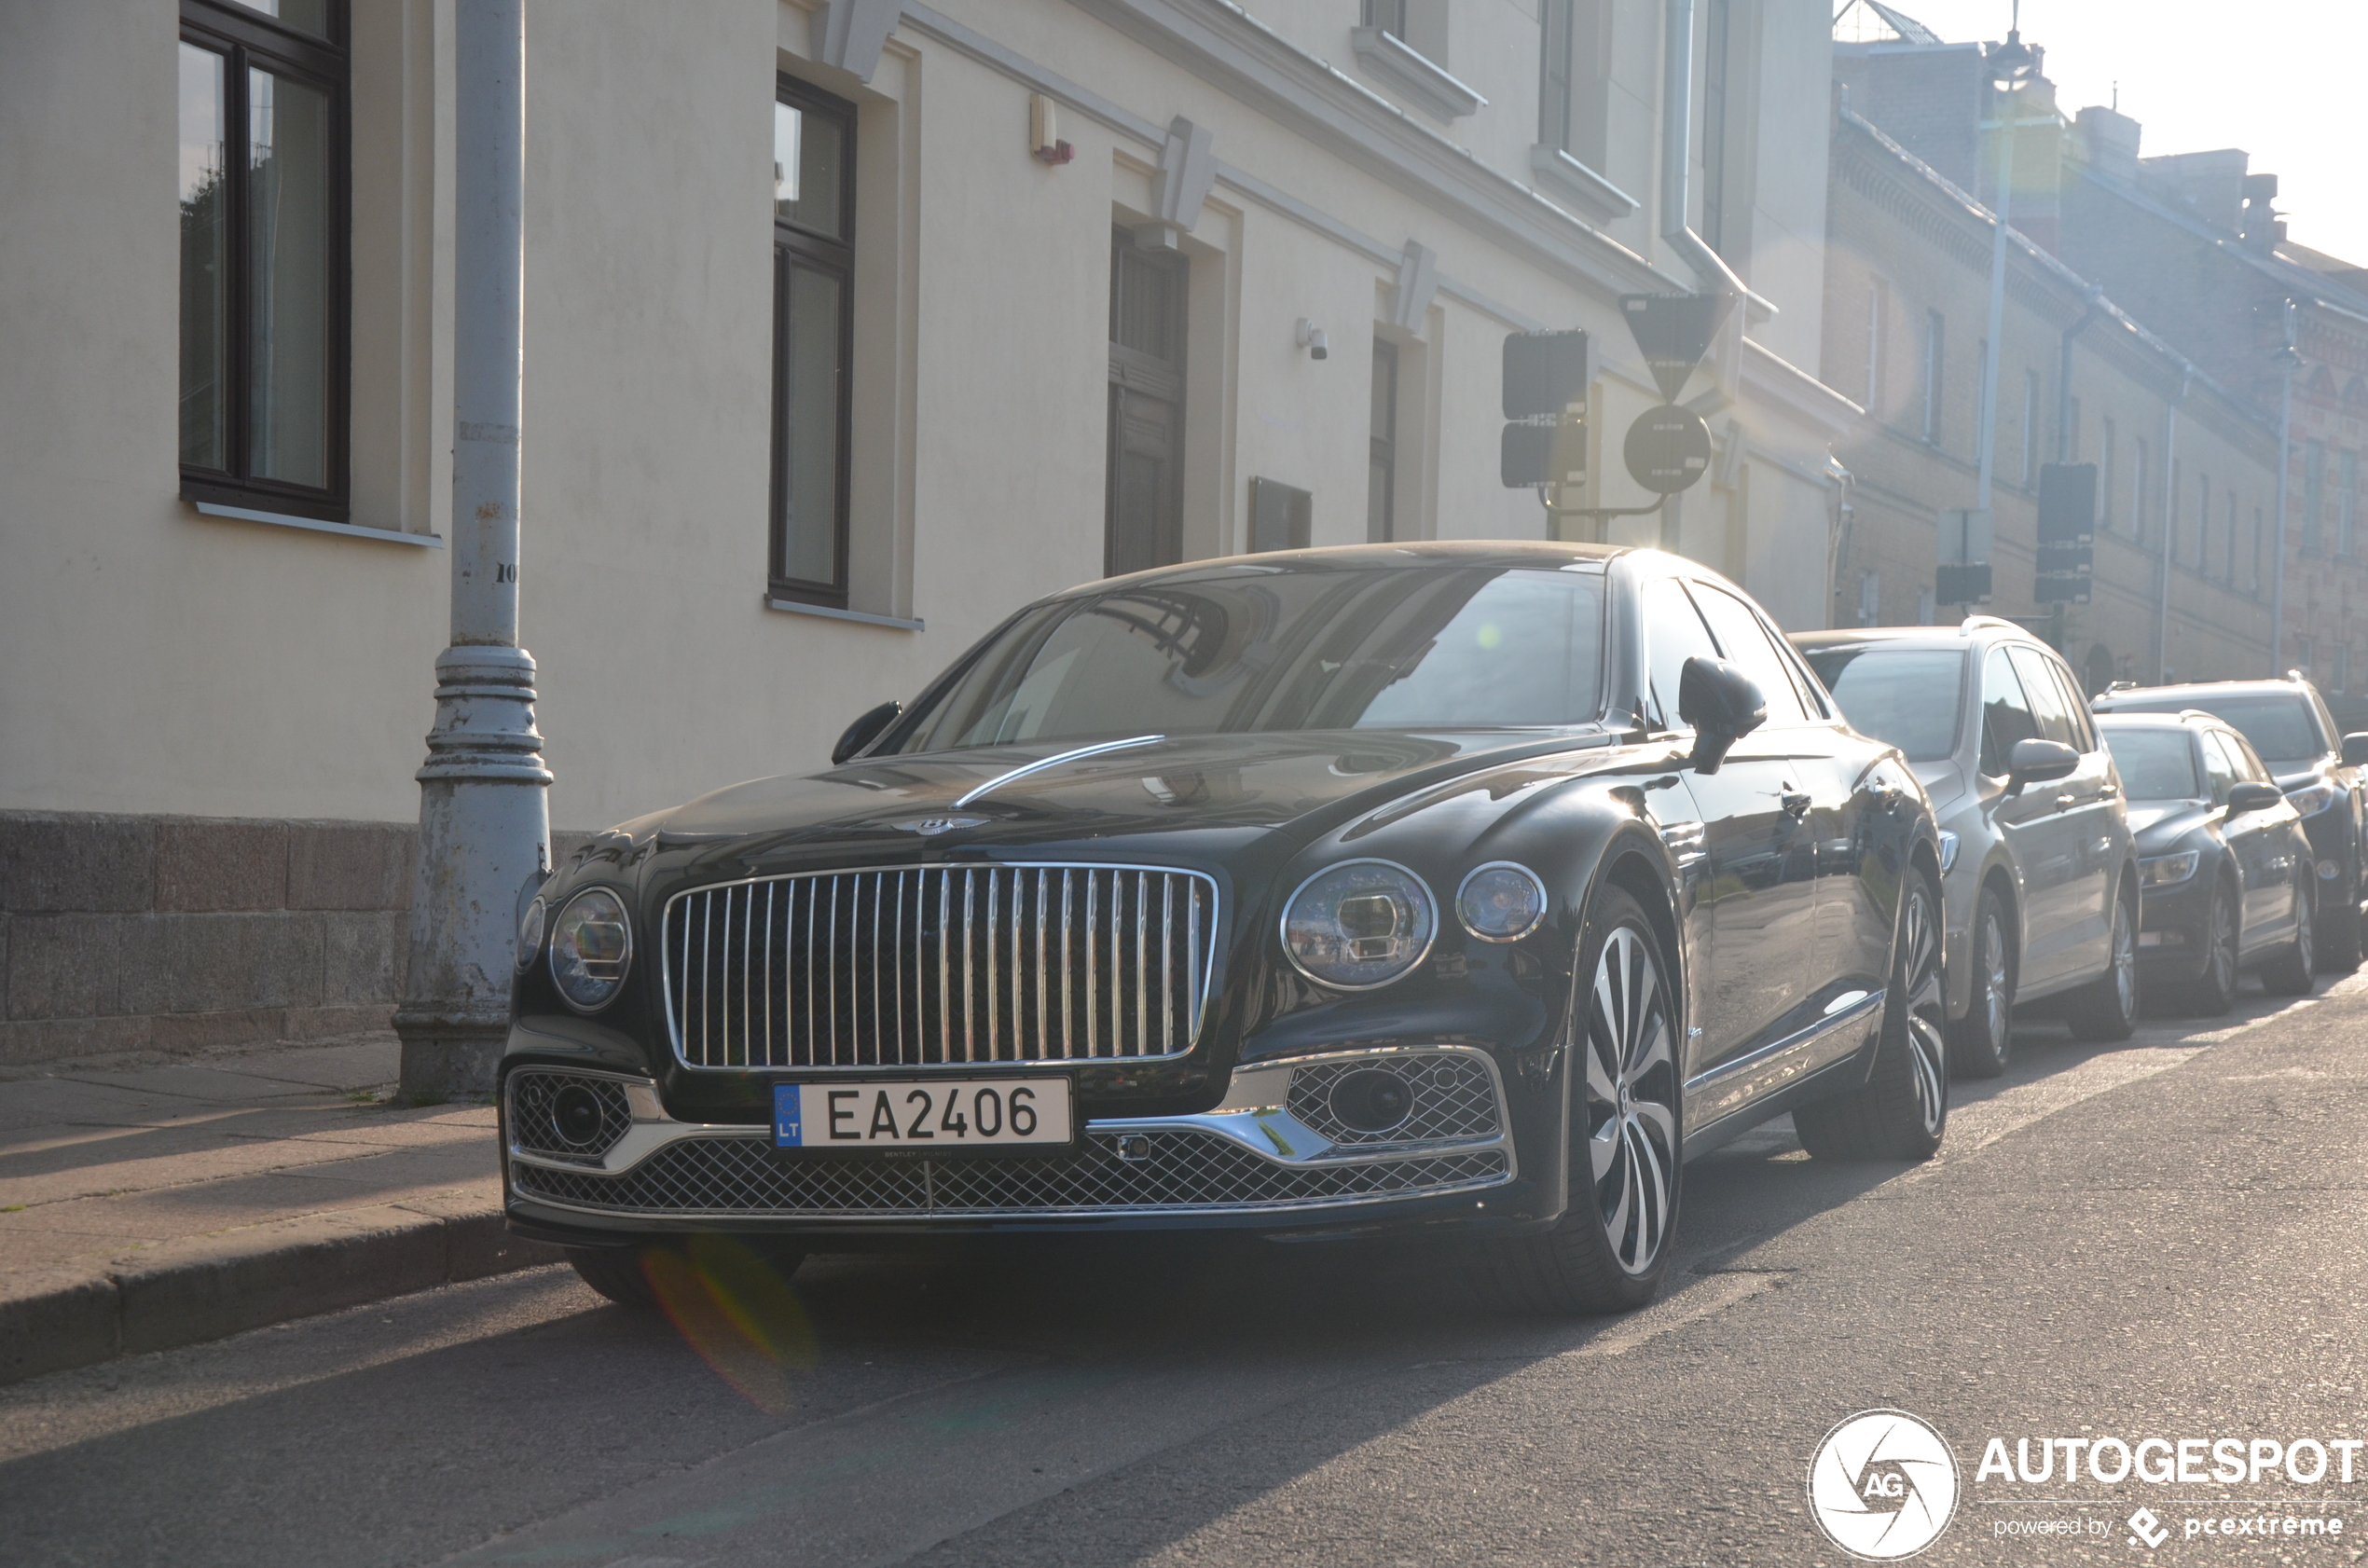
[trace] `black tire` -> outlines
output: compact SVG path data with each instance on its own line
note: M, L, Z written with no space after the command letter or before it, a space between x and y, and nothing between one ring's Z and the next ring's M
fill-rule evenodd
M2136 960L2140 910L2135 891L2126 885L2116 893L2109 939L2110 960L2107 973L2071 995L2065 1009L2068 1025L2076 1038L2096 1041L2127 1039L2135 1032L2139 1005L2139 985Z
M611 1248L565 1248L567 1259L585 1284L612 1302L637 1310L657 1310L658 1299L642 1266L643 1248L638 1245Z
M2305 996L2314 991L2317 975L2313 876L2306 874L2296 883L2298 927L2294 940L2261 966L2259 970L2265 991L2278 996Z
M1966 1015L1953 1026L1948 1042L1952 1073L1961 1078L1985 1079L2001 1076L2009 1066L2013 1050L2012 1023L2017 964L2004 901L1993 887L1984 887L1977 901L1968 953L1973 972L1971 1003Z
M1620 1313L1645 1306L1657 1295L1667 1269L1680 1202L1682 1133L1679 1057L1682 1020L1661 942L1635 899L1615 886L1599 894L1582 936L1564 1034L1565 1089L1570 1094L1569 1199L1563 1218L1548 1232L1487 1244L1472 1277L1483 1300L1504 1310L1559 1315Z
M2359 901L2358 854L2356 849L2345 860L2338 877L2323 885L2332 896L2320 901L2316 911L2316 969L2320 974L2347 975L2358 970L2362 961L2362 927Z
M1812 1158L1828 1161L1927 1160L1936 1152L1946 1133L1948 1080L1945 997L1941 981L1941 898L1930 876L1920 868L1912 870L1904 890L1894 937L1890 981L1874 1064L1866 1080L1843 1094L1796 1108L1793 1121L1800 1142Z
M2182 989L2185 1011L2195 1015L2223 1016L2233 1009L2241 957L2241 903L2224 880L2215 882L2208 908L2204 932L2204 956L2201 970Z

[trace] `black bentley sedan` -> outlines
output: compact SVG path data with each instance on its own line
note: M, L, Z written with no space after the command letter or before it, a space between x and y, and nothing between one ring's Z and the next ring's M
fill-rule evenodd
M1021 609L911 702L859 719L826 771L740 784L602 833L523 898L514 1021L501 1077L509 1226L566 1246L589 1283L619 1300L647 1299L654 1259L702 1232L730 1231L786 1258L948 1232L1225 1227L1276 1235L1404 1231L1467 1238L1494 1299L1536 1311L1614 1311L1647 1301L1667 1266L1686 1159L1786 1110L1814 1156L1921 1160L1937 1148L1947 1118L1935 835L1925 796L1895 750L1852 732L1761 611L1720 577L1669 555L1589 546L1470 543L1306 550L1200 563L1094 584Z
M2189 710L2181 713L2110 712L2097 719L2125 786L2129 821L2139 849L2143 911L2139 943L2141 974L2149 994L2172 997L2191 1011L2215 1016L2231 1011L2240 971L2255 968L2272 994L2303 995L2313 989L2316 968L2313 852L2300 816L2241 732L2208 712Z

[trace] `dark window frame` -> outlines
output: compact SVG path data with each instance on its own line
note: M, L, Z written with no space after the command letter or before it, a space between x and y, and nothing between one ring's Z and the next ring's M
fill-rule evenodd
M346 0L328 0L326 36L287 27L266 14L225 0L179 0L178 40L224 56L223 362L219 380L227 467L218 470L180 463L180 493L185 500L245 507L339 523L350 521L350 434L351 360L351 103L350 34ZM250 132L247 71L260 68L322 91L330 104L327 321L324 325L324 486L316 488L253 474L252 263L249 227Z
M1397 345L1376 335L1372 342L1373 360L1371 417L1374 427L1369 433L1368 542L1389 543L1397 539L1397 438L1400 358Z
M1574 72L1576 0L1540 0L1541 62L1538 144L1566 153L1570 151L1570 117L1574 95Z
M856 104L784 73L777 73L776 102L837 122L841 134L840 235L831 236L795 224L775 210L768 521L768 595L775 598L837 609L848 608L850 571L851 451L858 131ZM798 268L833 277L839 283L838 374L835 417L835 490L833 516L834 577L828 583L788 576L788 451L791 428L789 396L792 275Z
M1182 505L1186 447L1191 259L1179 252L1145 251L1130 229L1115 224L1111 230L1108 402L1107 406L1104 575L1179 563L1184 557ZM1162 509L1147 561L1122 557L1132 540L1126 535L1124 461L1129 426L1129 399L1137 398L1166 408L1167 457L1160 499ZM1121 340L1127 324L1122 320L1134 297L1127 293L1130 273L1164 275L1165 309L1156 331L1169 351L1165 357Z

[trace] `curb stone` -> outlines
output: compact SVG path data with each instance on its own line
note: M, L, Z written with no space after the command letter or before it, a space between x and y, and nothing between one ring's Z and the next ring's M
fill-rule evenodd
M161 1244L85 1269L51 1269L0 1275L0 1384L142 1353L179 1347L385 1298L560 1261L560 1249L508 1235L499 1206L456 1197L341 1211Z

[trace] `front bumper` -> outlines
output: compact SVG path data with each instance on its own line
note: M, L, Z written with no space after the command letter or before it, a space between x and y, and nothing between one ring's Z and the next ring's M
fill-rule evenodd
M2182 884L2142 894L2138 956L2141 975L2187 980L2201 973L2207 957L2210 895L2213 880L2203 869Z
M521 1065L504 1081L505 1189L512 1229L550 1239L586 1242L685 1231L729 1230L821 1237L1020 1229L1361 1229L1377 1223L1503 1220L1541 1211L1520 1176L1503 1082L1492 1055L1468 1047L1433 1046L1356 1051L1239 1070L1222 1105L1201 1115L1088 1121L1075 1148L936 1159L900 1152L818 1153L776 1150L767 1125L687 1123L668 1116L648 1079ZM1378 1064L1403 1074L1414 1092L1407 1119L1384 1134L1357 1133L1330 1111L1328 1088L1347 1071ZM553 1085L572 1080L596 1085L613 1115L598 1147L564 1148L536 1121Z

